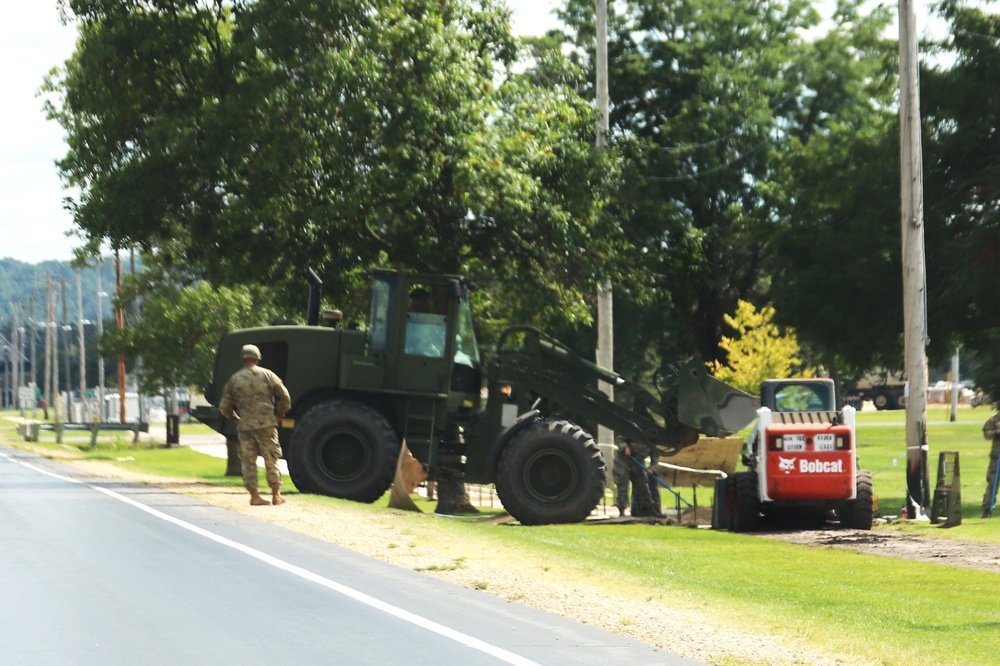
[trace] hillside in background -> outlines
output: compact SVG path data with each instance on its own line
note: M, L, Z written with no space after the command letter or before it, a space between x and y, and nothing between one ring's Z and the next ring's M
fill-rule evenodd
M22 316L39 320L44 317L46 304L46 279L51 278L56 302L56 319L74 324L79 320L77 290L77 277L79 273L83 304L83 318L94 322L97 317L98 271L95 265L81 269L74 268L69 262L49 261L31 264L4 257L0 262L0 326L10 322L16 311L24 312ZM105 321L113 317L113 310L110 298L115 289L115 265L113 256L103 259L100 269L100 290L107 294L102 305L102 314ZM130 271L129 259L122 257L122 275ZM63 299L65 293L65 317Z

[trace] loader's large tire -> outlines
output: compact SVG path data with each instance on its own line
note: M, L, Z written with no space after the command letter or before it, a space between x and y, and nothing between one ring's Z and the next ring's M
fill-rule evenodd
M874 517L874 496L871 471L862 470L858 472L856 484L856 499L847 502L841 512L841 526L855 529L868 530L872 529Z
M580 522L594 510L604 491L605 465L601 454L591 435L577 425L567 421L545 419L528 426L511 440L502 450L498 463L495 483L498 495L508 513L524 525L532 525Z
M394 430L383 415L368 405L344 400L334 400L311 407L298 421L292 434L286 458L290 477L300 491L370 503L382 496L391 485L400 451L400 442Z
M730 530L734 532L750 532L757 528L760 515L760 503L757 485L757 475L753 472L739 472L730 477L732 485L728 488L730 505Z

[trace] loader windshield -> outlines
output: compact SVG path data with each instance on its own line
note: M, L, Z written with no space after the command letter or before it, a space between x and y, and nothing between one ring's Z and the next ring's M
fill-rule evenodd
M392 315L391 305L394 297L395 279L385 276L377 276L373 284L370 318L369 351L374 354L383 354L388 351L389 341L388 334L391 324L390 319Z
M472 311L467 291L463 286L456 310L455 347L452 370L451 391L464 394L479 394L482 382L482 374L478 349L476 341Z
M463 293L458 307L456 333L456 351L454 360L456 364L475 368L479 366L480 360L474 330L472 312L467 293Z
M835 410L833 397L825 385L805 382L800 384L788 384L780 388L774 395L775 411L784 412Z
M410 302L406 317L405 345L404 352L409 355L437 358L444 358L447 339L447 308L446 295L442 286L414 285L410 292Z

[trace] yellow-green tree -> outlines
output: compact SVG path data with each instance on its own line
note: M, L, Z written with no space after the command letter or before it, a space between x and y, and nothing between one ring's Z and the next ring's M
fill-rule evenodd
M766 306L759 310L749 303L740 299L734 316L724 315L724 320L737 334L733 337L723 336L719 345L727 354L728 361L726 365L715 362L711 364L712 370L717 378L752 394L756 394L762 381L766 379L803 376L802 361L798 356L800 349L794 330L790 328L783 329L773 323L775 311L773 307Z

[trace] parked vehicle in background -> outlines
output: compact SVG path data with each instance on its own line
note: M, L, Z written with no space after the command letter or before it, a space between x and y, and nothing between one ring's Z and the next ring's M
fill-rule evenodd
M858 382L844 387L845 403L859 410L865 401L871 401L877 410L896 410L905 408L907 391L906 381L902 373L880 370L866 375Z

